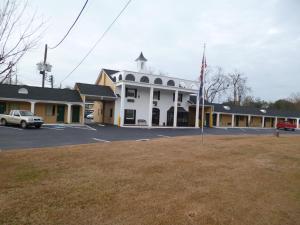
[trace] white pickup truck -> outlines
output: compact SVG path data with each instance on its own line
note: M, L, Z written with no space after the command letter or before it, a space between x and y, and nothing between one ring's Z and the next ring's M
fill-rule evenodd
M27 128L29 126L35 126L36 128L40 128L44 122L42 117L35 116L32 112L24 110L11 110L9 114L8 115L4 114L0 114L0 119L1 125L5 126L6 125L11 124L15 125L19 125L23 128Z

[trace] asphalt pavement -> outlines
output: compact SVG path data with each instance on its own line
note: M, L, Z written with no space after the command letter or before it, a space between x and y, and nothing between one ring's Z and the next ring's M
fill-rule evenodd
M11 149L35 148L57 146L71 145L92 143L101 142L108 142L124 140L146 141L155 138L180 136L201 135L201 129L189 128L191 129L183 128L179 128L175 129L171 128L120 128L113 126L104 126L97 124L92 124L88 125L44 125L41 129L32 128L24 129L14 126L0 126L0 151L3 151ZM245 128L204 128L204 135L273 135L276 129ZM300 130L295 131L280 131L281 134L296 135L300 135Z

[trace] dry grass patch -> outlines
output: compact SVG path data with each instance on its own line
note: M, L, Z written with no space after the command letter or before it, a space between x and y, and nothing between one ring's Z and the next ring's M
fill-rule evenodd
M119 142L30 150L7 152L0 153L0 224L130 224L222 224L243 225L268 224L289 225L300 224L300 137L282 137L277 139L273 137L207 137L203 147L199 137L184 137L152 140L147 142Z

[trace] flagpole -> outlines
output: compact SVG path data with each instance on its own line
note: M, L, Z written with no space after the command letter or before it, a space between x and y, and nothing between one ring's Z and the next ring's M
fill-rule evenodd
M205 113L204 106L205 103L204 98L205 94L204 85L204 78L206 66L203 66L203 76L202 80L203 84L201 85L203 85L202 90L202 105L201 126L202 143L203 145L204 141L204 111ZM205 50L206 46L204 43L204 50L203 54L205 57ZM206 65L206 62L205 63Z

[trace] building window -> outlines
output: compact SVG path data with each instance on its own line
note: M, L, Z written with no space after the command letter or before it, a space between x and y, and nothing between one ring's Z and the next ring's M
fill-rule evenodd
M126 88L126 92L125 97L129 97L136 98L137 96L137 89Z
M140 82L147 83L149 83L149 78L146 76L142 76L140 80Z
M179 93L178 96L178 102L182 102L183 96L183 94ZM175 100L175 93L173 93L173 103Z
M15 110L19 110L20 109L20 105L17 103L11 103L7 106L9 106L8 109L8 111Z
M125 78L125 80L130 81L135 81L135 79L134 75L130 74L127 74Z
M153 100L160 100L160 91L154 91L153 94Z
M120 74L118 78L119 81L123 80L122 79L122 75Z
M55 105L46 105L46 116L54 116L55 114Z
M157 78L154 80L154 84L162 84L162 79L158 78Z
M113 109L111 107L110 112L110 116L112 119L113 115Z
M175 82L172 80L170 80L167 82L167 86L175 86Z

